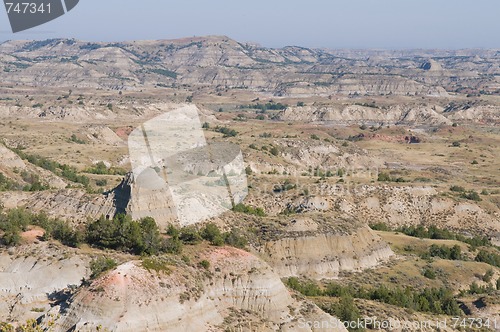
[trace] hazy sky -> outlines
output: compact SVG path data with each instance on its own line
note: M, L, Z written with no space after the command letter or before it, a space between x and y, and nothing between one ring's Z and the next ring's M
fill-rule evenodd
M208 35L226 35L239 41L257 42L264 46L277 47L292 45L311 47L346 48L500 48L500 0L310 0L306 1L292 0L175 0L80 0L80 4L67 14L52 22L22 33L12 35L5 11L0 9L0 40L15 39L42 39L63 37L94 41L115 41L149 39L164 39Z

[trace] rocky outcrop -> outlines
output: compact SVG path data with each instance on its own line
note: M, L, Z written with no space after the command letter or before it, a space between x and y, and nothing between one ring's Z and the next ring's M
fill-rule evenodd
M0 167L3 168L11 168L9 169L17 168L21 170L22 170L26 169L26 165L22 159L16 154L12 151L6 147L4 145L0 144Z
M68 309L64 310L55 325L57 331L94 331L98 325L113 331L224 331L232 328L244 331L312 331L301 321L315 321L338 322L332 317L323 313L314 305L293 299L278 277L267 264L248 253L233 248L218 248L209 250L201 255L200 259L205 259L210 263L210 267L205 269L184 263L171 261L159 272L149 271L138 261L125 263L94 282L87 288L83 288L71 299ZM316 329L313 331L345 331L344 327L328 329Z
M281 277L297 276L320 280L338 278L340 272L356 272L375 267L387 260L394 255L390 247L367 227L362 227L352 231L348 234L317 232L311 233L307 231L295 232L292 237L285 235L281 238L265 242L258 250L260 256L270 264ZM301 219L292 221L293 227L298 227L297 223L305 222ZM314 225L314 221L310 221L309 226Z
M323 122L339 124L395 124L418 125L434 125L451 124L451 121L430 107L420 106L395 106L388 108L370 107L354 105L339 107L324 106L320 107L313 106L297 107L291 107L281 112L277 115L277 119L284 121L317 122Z
M88 263L89 259L84 256L75 255L75 250L62 248L46 243L37 243L14 248L1 250L0 255L0 321L24 321L30 318L37 318L40 314L34 308L47 311L53 300L57 302L68 288L80 286L82 278L88 277Z
M325 185L317 189L320 194L307 197L302 197L292 200L280 198L278 202L281 206L281 212L287 208L300 213L329 212L338 215L347 215L356 220L365 221L372 223L383 222L394 227L423 224L455 229L462 232L478 233L490 236L500 233L500 215L496 212L487 211L472 201L459 200L441 195L432 187L417 187L377 186L361 185L354 188L350 188L339 185ZM265 202L255 202L261 206L266 206ZM266 201L271 200L267 196Z
M494 125L500 123L500 107L496 106L475 106L473 107L467 107L449 112L446 116L451 120L456 121L473 122Z
M33 212L38 212L45 211L49 216L61 218L79 223L86 222L87 218L98 218L103 215L113 217L119 210L115 197L112 193L107 195L90 195L79 189L65 189L63 190L58 190L38 192L10 192L0 193L0 200L4 205L8 209L19 207L25 207Z

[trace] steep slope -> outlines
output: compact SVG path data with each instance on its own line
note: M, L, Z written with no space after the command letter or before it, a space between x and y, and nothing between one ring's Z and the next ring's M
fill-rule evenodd
M289 277L294 276L320 280L338 278L341 272L357 272L377 266L394 255L389 246L366 226L351 230L347 233L327 232L315 232L314 229L319 226L312 217L305 216L292 219L289 224L293 234L282 234L279 238L266 241L258 250L259 254L266 260L281 277Z
M64 291L72 287L76 287L80 285L82 278L88 278L87 266L89 261L88 257L76 255L74 249L65 248L41 242L29 244L16 248L0 250L0 321L24 321L30 318L36 318L40 315L33 308L48 310L52 301L60 300L60 296L64 296Z
M309 327L300 328L299 319L335 322L334 318L321 312L318 308L307 303L293 299L287 290L269 266L250 254L236 249L226 248L219 248L206 251L199 257L211 263L208 269L190 266L180 262L167 261L161 271L157 272L143 268L140 262L130 262L123 264L78 292L69 303L69 309L62 311L60 318L56 320L57 331L93 331L98 325L113 331L223 331L233 328L244 331L310 331ZM344 327L327 331L345 331Z

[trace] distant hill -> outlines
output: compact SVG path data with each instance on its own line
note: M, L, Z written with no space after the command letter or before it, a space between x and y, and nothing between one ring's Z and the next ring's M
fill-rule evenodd
M470 94L498 94L500 90L500 50L413 50L395 51L373 50L338 50L310 49L296 46L274 49L246 43L241 43L224 36L208 36L173 40L137 41L114 43L102 43L88 42L71 39L53 39L41 41L8 41L0 44L0 70L2 74L2 84L40 86L117 89L140 89L144 87L193 87L210 89L215 92L238 88L269 93L278 96L297 96L345 94L376 95L421 95L444 96L451 92Z

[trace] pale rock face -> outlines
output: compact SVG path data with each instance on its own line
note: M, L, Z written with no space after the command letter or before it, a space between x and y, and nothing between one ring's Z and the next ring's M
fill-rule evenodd
M418 106L414 107L410 106L395 106L388 109L384 109L354 105L350 105L342 108L335 108L328 106L318 107L314 106L296 107L290 107L278 114L278 119L284 121L327 122L341 124L375 123L382 124L417 124L436 125L445 124L449 125L453 122L429 107Z
M278 214L286 209L303 213L325 212L355 220L366 222L383 222L395 228L405 225L435 225L470 232L474 234L478 232L492 236L496 239L500 238L500 215L496 211L490 212L471 202L457 201L451 198L440 196L435 188L426 186L418 187L373 186L367 185L356 186L324 184L314 189L315 193L311 192L311 197L280 197L267 195L263 197L253 195L250 199L252 204L263 207L268 213Z
M26 165L22 159L17 156L17 154L16 154L6 147L4 145L0 144L0 166L2 167L11 168L26 169Z
M496 106L478 106L451 112L448 116L451 120L464 121L471 121L481 123L490 123L494 124L500 122L500 107Z
M312 234L297 235L267 242L258 250L260 256L270 264L281 277L297 276L320 280L338 278L340 272L354 272L374 267L388 260L394 254L388 245L384 242L367 227L363 227L348 235L340 234Z
M32 311L32 308L49 308L49 294L60 292L70 287L80 285L82 278L88 277L88 258L74 255L74 250L66 249L58 249L45 243L40 243L33 246L25 246L0 252L0 321L15 320L24 321L30 318L35 318L41 315Z
M80 222L86 218L84 217L97 218L101 216L114 216L117 211L117 203L114 195L102 196L93 196L86 194L83 190L73 189L65 189L57 191L27 193L29 192L12 192L0 193L0 199L8 209L25 206L32 212L39 212L43 211L47 212L49 216L62 218L67 220Z
M218 248L201 255L210 262L209 272L190 267L180 266L172 267L170 274L149 272L141 267L141 262L130 262L122 265L97 280L87 289L81 289L71 301L70 308L61 313L60 318L56 321L57 331L65 331L74 327L76 331L93 331L99 325L112 331L223 331L225 325L231 324L228 315L235 310L245 312L252 317L261 317L259 331L311 331L307 326L299 329L299 318L306 321L313 320L337 321L332 317L321 312L314 305L309 316L304 316L298 312L304 303L293 299L278 277L269 266L250 254L233 248ZM327 331L345 331L344 327Z

